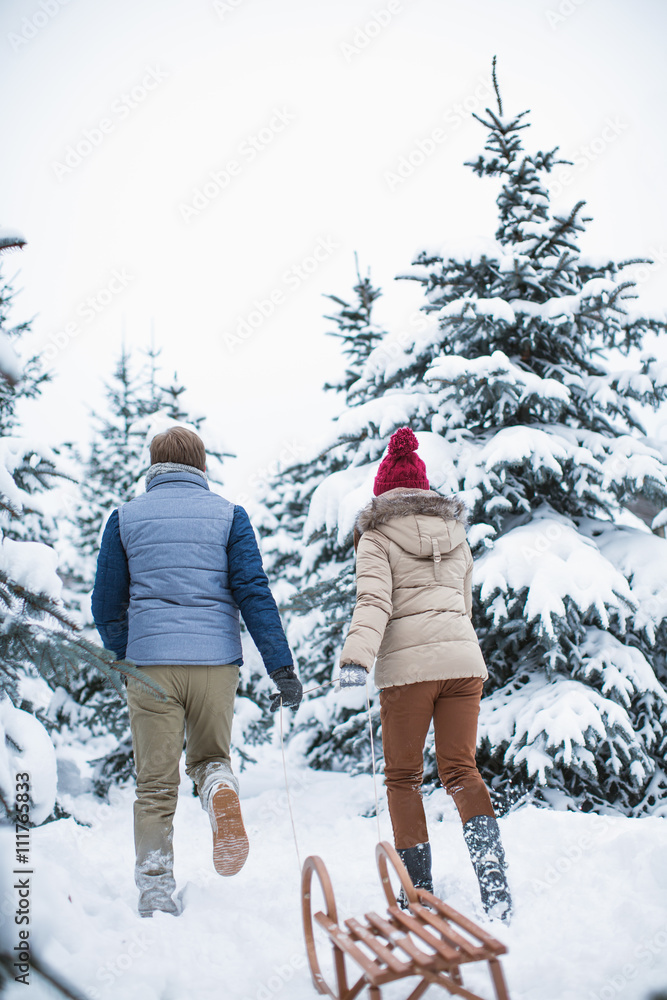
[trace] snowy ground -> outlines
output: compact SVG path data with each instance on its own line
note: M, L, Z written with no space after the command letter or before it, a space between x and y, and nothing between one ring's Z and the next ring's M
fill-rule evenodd
M44 958L91 1000L183 1000L187 998L247 1000L304 1000L315 996L305 958L300 915L299 871L288 810L279 747L265 746L241 776L244 813L252 848L244 871L228 881L215 875L210 859L210 827L188 780L183 778L175 828L176 878L185 909L179 918L161 914L148 921L138 918L132 872L132 788L114 790L108 806L88 796L76 799L77 815L93 823L89 829L68 818L36 829L32 834L33 892L32 940L42 947ZM664 819L633 820L539 810L529 806L502 820L516 912L510 929L495 924L491 930L510 947L504 965L512 1000L646 1000L652 991L667 986L667 868ZM374 857L377 827L373 813L373 779L310 771L292 761L287 766L301 860L312 852L321 855L329 868L341 917L383 906ZM440 790L426 799L433 849L436 892L459 909L480 919L476 887L453 806ZM5 993L10 999L54 997L51 990L33 977L28 991L13 982ZM466 982L492 996L485 971L469 971ZM383 838L391 839L383 788L379 821ZM404 983L382 991L387 1000L408 995ZM13 933L4 906L4 933ZM426 996L445 995L433 986Z

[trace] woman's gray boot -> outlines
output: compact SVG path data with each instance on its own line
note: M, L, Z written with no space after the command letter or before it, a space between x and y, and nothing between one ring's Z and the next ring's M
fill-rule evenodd
M463 832L470 856L479 884L482 903L486 912L491 916L508 923L511 915L512 907L511 895L505 874L507 864L496 818L492 816L478 815L468 820L463 826Z
M397 849L397 852L406 868L414 887L433 892L432 871L432 863L430 843L426 842L407 849ZM409 903L402 888L398 898L398 902L402 909L408 909Z

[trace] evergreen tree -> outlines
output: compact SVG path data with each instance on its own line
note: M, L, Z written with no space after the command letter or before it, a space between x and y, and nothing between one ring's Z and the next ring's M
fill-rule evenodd
M62 583L57 573L58 556L47 542L53 535L53 521L45 514L47 496L62 476L59 455L41 442L21 436L15 409L19 399L37 397L46 378L36 357L21 365L13 345L29 330L29 324L9 325L9 309L13 296L11 285L0 275L0 430L0 668L4 696L13 704L10 710L3 701L3 729L0 750L0 815L10 816L13 809L13 770L7 763L29 753L41 730L34 722L28 725L22 713L27 712L52 729L55 721L33 701L36 682L46 683L52 691L69 681L82 667L105 677L119 689L121 672L140 676L129 664L116 664L113 657L85 638L67 612L61 599ZM55 769L53 790L43 792L52 802L43 812L46 819L55 795ZM43 804L32 800L36 816Z
M495 245L463 257L425 251L414 262L431 311L437 318L437 335L415 352L413 377L437 389L437 414L458 461L459 483L469 498L478 552L488 547L476 570L476 621L491 677L481 721L483 766L505 802L525 792L548 801L575 801L587 808L610 802L628 810L653 807L656 791L666 794L662 764L667 718L664 688L665 609L654 574L657 549L664 545L628 512L638 498L653 504L656 513L666 505L667 469L642 430L641 410L665 399L665 367L641 350L647 333L664 333L666 324L628 306L634 286L625 269L636 261L589 260L576 246L587 222L580 202L568 214L554 215L549 205L548 174L558 162L556 149L527 156L520 141L526 113L505 118L496 85L498 109L478 118L488 132L485 153L470 165L476 174L500 179Z
M357 408L370 394L360 378L377 345L386 337L386 331L373 322L373 307L382 291L371 283L370 274L362 279L355 255L357 280L351 301L336 295L326 296L340 307L328 318L337 325L329 334L341 339L348 366L342 381L324 386L344 396L345 406L328 443L313 457L280 471L270 483L256 522L262 537L268 573L279 605L286 612L287 635L308 689L315 692L322 686L324 701L318 701L318 721L314 722L304 704L294 733L314 767L346 767L354 759L367 766L367 723L358 711L357 696L348 693L342 698L327 690L348 624L356 587L349 537L342 536L328 523L317 524L311 529L313 495L322 482L339 475L364 490L368 473L364 462L380 453L382 445L367 439L367 427L357 427L347 419L349 410ZM328 711L334 712L338 729L332 738ZM379 717L373 696L376 726ZM310 542L304 555L304 538Z
M487 131L485 150L471 166L477 175L500 180L496 237L422 251L407 278L423 284L429 320L405 349L387 339L372 351L354 388L365 401L340 416L337 446L342 470L326 478L313 493L301 553L302 601L326 582L347 580L352 567L351 530L355 511L370 497L372 480L389 435L404 422L416 429L431 482L438 489L462 491L471 511L470 541L476 553L474 618L490 673L480 720L480 765L501 809L522 797L592 809L608 803L635 814L652 809L667 795L663 759L667 726L667 695L663 687L667 644L663 541L630 512L639 500L650 503L657 514L667 503L667 468L642 429L642 408L657 406L667 394L667 368L642 350L646 334L665 332L665 324L630 306L633 283L626 270L634 261L595 260L580 254L577 241L587 222L581 202L564 215L552 213L547 177L559 160L556 149L527 154L521 142L527 112L505 117L496 84L497 106L478 119ZM361 734L363 712L348 717L332 703L305 710L300 738L313 763L345 767L349 735ZM330 629L332 614L313 607L302 625L308 677L330 674L344 631ZM348 623L353 603L341 587L340 621ZM336 564L319 557L336 545ZM332 640L327 647L316 636L329 630Z
M93 431L89 455L81 485L81 498L78 521L79 552L86 559L85 582L90 590L94 577L94 565L99 547L100 533L111 510L134 495L136 485L142 470L142 455L145 447L146 417L156 412L161 406L155 392L153 358L149 355L150 368L148 380L143 371L133 372L129 351L123 346L111 379L105 386L106 407L103 413L92 413Z
M226 450L224 445L206 424L206 416L202 414L195 415L191 409L184 408L181 396L188 390L179 380L177 372L174 372L173 380L167 385L159 387L159 401L158 416L164 423L184 423L199 433L205 443L207 460L207 475L211 489L220 494L224 494L223 479L224 473L223 466L225 458L234 457L233 453Z
M369 272L363 279L360 274L358 258L355 252L355 263L357 282L353 289L357 300L350 303L336 295L330 294L326 296L338 306L338 310L332 315L324 316L337 325L338 329L330 331L327 334L342 340L342 350L349 365L342 380L334 384L326 384L324 389L347 393L358 379L364 364L373 349L384 335L384 331L372 322L372 312L374 304L381 295L381 290L372 285Z

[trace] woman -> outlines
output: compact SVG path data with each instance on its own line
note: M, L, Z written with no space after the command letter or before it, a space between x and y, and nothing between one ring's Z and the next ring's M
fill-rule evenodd
M442 496L430 490L424 463L415 453L419 442L408 426L395 431L374 482L374 499L358 514L355 527L357 602L341 657L340 687L363 684L377 656L375 679L380 691L381 716L386 788L396 847L415 886L432 891L431 853L421 794L424 744L431 720L434 724L437 765L441 782L457 806L486 911L508 921L512 903L505 875L505 857L495 816L488 792L475 763L477 721L483 684L488 675L472 622L471 576L473 563L465 532L465 507L458 496Z

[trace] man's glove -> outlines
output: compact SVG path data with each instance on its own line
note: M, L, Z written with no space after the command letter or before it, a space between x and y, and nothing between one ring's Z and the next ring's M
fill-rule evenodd
M347 687L364 686L366 682L367 672L365 668L359 665L353 664L346 664L340 668L339 682L341 688Z
M290 708L297 710L302 699L303 691L302 685L292 667L282 667L270 673L271 678L279 689L276 693L271 695L270 712L276 712L279 708L282 700L283 707Z

